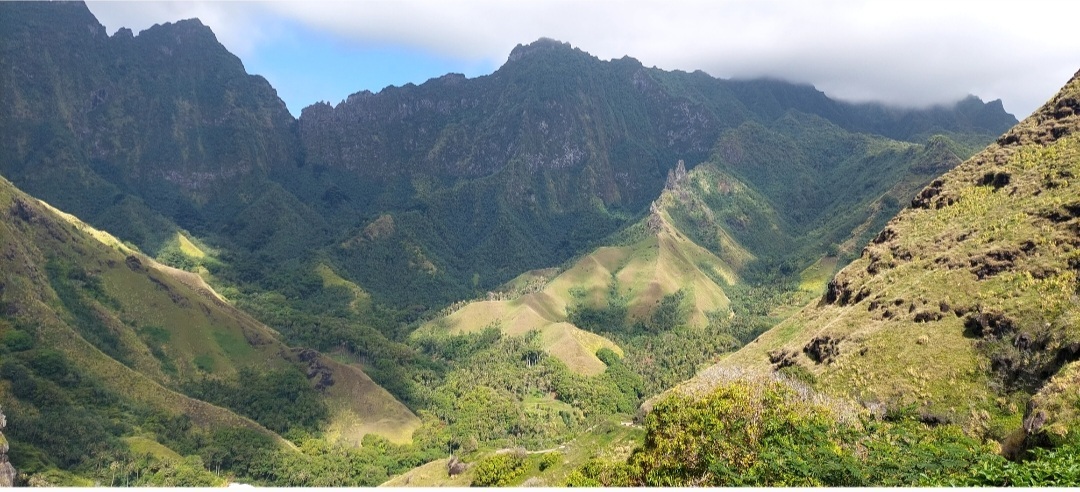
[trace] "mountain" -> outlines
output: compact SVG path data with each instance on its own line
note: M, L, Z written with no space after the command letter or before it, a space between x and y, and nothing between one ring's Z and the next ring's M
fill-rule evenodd
M294 120L267 81L251 74L194 18L108 36L83 3L0 3L0 173L29 195L4 182L0 246L8 244L0 309L1 395L19 483L217 484L226 477L274 485L370 485L449 453L457 460L504 462L507 448L549 449L621 424L643 401L756 337L813 294L921 189L1016 123L999 104L971 97L950 106L911 110L834 101L812 87L771 80L735 81L645 67L631 57L607 61L547 38L515 48L494 74L470 79L452 73L420 84L355 94L336 106L316 103Z
M603 372L607 366L594 354L603 346L622 355L622 350L616 343L602 336L605 331L613 331L624 325L631 330L668 331L680 323L703 329L711 316L729 316L731 312L723 285L735 284L737 276L732 268L711 252L696 244L671 225L665 203L677 200L674 195L688 178L681 162L670 183L671 188L663 193L648 218L626 231L620 244L598 248L555 276L549 271L530 272L514 280L503 290L489 294L489 299L466 304L420 328L455 333L478 331L490 326L497 326L509 335L519 336L534 330L541 333L545 350L575 371L594 375Z
M81 2L35 2L0 6L3 13L0 55L4 61L2 99L5 107L0 117L4 151L0 172L26 190L84 218L147 251L156 252L182 227L200 236L229 237L240 247L253 247L248 237L256 236L262 249L293 254L298 250L282 246L264 224L250 224L251 216L267 217L269 210L290 209L280 220L299 217L288 229L299 237L319 237L319 216L304 213L302 206L267 178L274 169L295 167L302 154L295 121L265 79L247 74L239 60L218 43L212 31L195 19L155 26L135 36L125 28L110 36Z
M549 352L585 373L599 373L604 367L594 355L599 344L610 344L583 333L667 331L677 325L705 328L713 317L733 317L727 292L735 285L748 283L741 277L758 258L785 259L819 256L833 248L833 256L863 242L899 208L899 198L913 196L919 186L961 161L945 136L922 145L848 132L817 117L790 111L767 127L751 121L722 134L710 159L687 172L682 161L669 173L660 197L652 203L648 216L554 275L527 274L486 299L461 306L427 326L439 326L451 333L473 332L496 323L509 334L519 335L535 329L544 331ZM851 182L861 183L861 190L852 193ZM782 169L771 165L782 158L786 164ZM562 340L575 340L579 343L566 345Z
M712 376L737 368L776 370L804 380L823 393L856 400L868 406L895 409L913 405L926 421L959 423L973 433L1005 442L1007 451L1014 452L1024 443L1060 443L1074 436L1077 423L1075 381L1080 342L1077 338L1077 288L1080 206L1077 202L1080 147L1080 73L1052 99L981 152L925 187L863 250L862 255L835 276L821 300L809 306L688 383L687 387L709 387Z
M278 434L310 431L322 425L344 442L358 443L368 432L406 443L419 422L415 415L353 365L342 364L312 350L292 348L281 342L277 333L228 303L197 275L159 264L106 234L15 189L8 181L0 179L0 272L0 340L4 341L0 378L0 400L9 417L13 461L19 471L31 474L55 468L93 467L94 460L113 459L150 447L157 454L199 456L208 467L237 468L238 450L226 438L233 432L287 454L296 449Z
M952 107L906 110L833 101L812 87L768 80L726 81L703 74L647 69L631 57L605 62L567 44L545 39L515 48L504 66L489 76L468 79L452 74L415 85L355 94L337 106L316 103L294 120L264 78L249 74L197 19L157 25L136 36L124 29L109 37L83 4L50 2L4 4L0 55L5 59L0 172L26 191L75 214L158 257L177 248L176 232L185 231L223 252L216 275L233 284L252 284L255 290L278 289L283 265L294 275L308 275L316 263L328 259L338 274L366 289L377 303L408 310L433 308L495 287L526 271L561 263L600 244L604 237L639 220L663 187L665 176L679 159L692 164L709 159L720 141L729 151L743 146L742 139L771 139L755 123L773 131L786 118L831 122L839 134L874 135L921 144L935 134L945 134L966 155L1015 122L999 105L969 98ZM843 149L809 155L805 165L822 167L849 157ZM369 238L365 229L392 221L394 228ZM836 178L820 173L798 177L831 181ZM816 180L802 194L818 193ZM817 138L802 130L794 139Z
M738 159L763 159L762 148L773 144L779 132L788 145L801 147L792 160L779 151L745 171L761 176L754 186L773 186L779 199L785 184L806 183L799 196L834 197L836 187L868 179L837 179L857 165L867 174L896 179L903 157L854 162L875 137L922 144L936 133L974 147L956 150L965 157L1016 122L995 103L984 104L972 97L951 108L900 110L835 102L811 87L772 81L725 81L700 73L668 72L647 68L630 57L605 62L565 43L544 39L518 47L494 74L470 79L452 74L423 83L354 94L336 106L323 103L305 108L298 122L306 151L305 168L294 173L291 188L302 200L348 216L368 216L371 223L390 213L403 236L369 243L348 242L356 247L338 251L337 257L353 278L377 291L393 292L384 279L394 277L400 290L392 296L420 301L435 284L443 290L473 284L489 289L527 270L560 263L603 241L603 237L639 220L661 191L667 173L679 159L693 165L725 150L735 166L750 166ZM811 224L829 212L806 202L776 204L810 212L793 220ZM387 259L386 249L417 251L407 258ZM375 272L375 263L392 265L393 276ZM751 156L739 152L753 145ZM850 197L864 190L844 190Z

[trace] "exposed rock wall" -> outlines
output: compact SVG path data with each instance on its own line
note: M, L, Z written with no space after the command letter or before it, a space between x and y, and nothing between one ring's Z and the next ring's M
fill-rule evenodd
M14 486L14 481L16 473L14 468L10 463L7 454L9 448L8 443L2 432L0 432L0 487L10 487ZM0 412L0 430L6 427L6 418L2 412Z

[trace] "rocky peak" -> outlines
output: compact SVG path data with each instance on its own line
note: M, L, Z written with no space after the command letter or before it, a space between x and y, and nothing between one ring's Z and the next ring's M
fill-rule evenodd
M202 23L198 18L192 18L190 19L180 20L173 23L167 23L153 26L149 29L160 29L167 30L176 35L178 40L185 38L198 38L207 37L211 38L216 42L216 36L210 28Z
M125 27L121 27L116 31L112 37L115 39L120 39L129 40L134 38L134 32L129 28Z
M464 74L460 73L448 73L440 77L433 79L439 82L449 85L458 85L463 83L468 80Z
M333 106L328 102L324 101L320 101L306 107L301 110L301 119L307 120L320 119L327 117L333 113Z
M219 43L215 34L210 27L206 26L198 18L193 18L169 23L156 24L140 32L134 39L137 44L150 47L167 56L176 55L205 61L214 60L221 58L228 59L230 64L243 70L243 65L239 58L229 52L224 46Z
M686 181L687 177L687 172L683 160L679 160L676 167L673 169L669 170L666 180L665 187L666 190L674 190Z
M570 51L574 50L570 44L549 38L543 37L536 41L527 45L518 44L511 52L508 58L508 62L518 61L527 56L542 52L552 52L561 50Z
M650 204L649 216L647 222L647 226L650 233L655 234L659 233L663 227L663 219L661 215L661 210L656 200Z

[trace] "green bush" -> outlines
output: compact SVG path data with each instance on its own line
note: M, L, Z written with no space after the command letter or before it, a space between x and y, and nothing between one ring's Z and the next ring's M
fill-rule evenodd
M226 407L252 419L273 431L283 433L293 430L315 431L330 414L326 404L301 370L293 366L286 367L262 373L249 369L241 369L235 382L229 382L208 378L184 385L184 390L194 397Z
M967 473L960 473L937 481L930 485L969 486L979 486L1050 487L1080 487L1080 444L1070 443L1055 449L1046 449L1038 448L1033 450L1029 459L1017 462L1011 462L995 455L987 456Z
M524 473L526 466L526 461L523 453L512 452L492 455L478 462L474 471L472 483L473 486L507 486Z
M725 383L703 398L674 395L659 401L646 419L645 443L623 464L591 462L571 473L567 484L586 486L886 486L947 483L993 456L987 446L965 435L958 427L949 425L931 427L907 417L892 422L859 418L852 410L820 402L782 380L740 381Z
M544 454L541 458L538 466L540 471L544 471L556 465L560 462L562 458L562 454L556 451L557 452L551 452Z
M28 350L32 348L34 344L34 341L32 336L25 332L20 330L14 330L5 332L1 342L12 352L16 352Z
M793 380L802 382L808 384L814 384L816 381L816 376L805 367L801 365L797 364L783 367L778 370L779 373Z

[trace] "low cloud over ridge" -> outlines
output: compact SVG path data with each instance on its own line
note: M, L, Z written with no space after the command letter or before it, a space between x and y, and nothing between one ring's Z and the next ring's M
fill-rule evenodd
M366 46L401 46L468 63L486 62L493 67L500 66L514 45L545 37L560 39L604 59L632 56L646 65L671 70L701 70L721 78L771 77L810 83L833 97L855 101L879 101L900 106L921 106L951 102L973 93L985 100L1002 99L1007 110L1022 118L1034 110L1080 67L1080 40L1066 23L1080 8L1063 1L889 2L743 0L659 2L533 0L522 2L479 0L446 2L434 0L388 1L349 2L287 1L249 2L89 2L89 6L111 33L121 26L140 30L158 23L196 16L212 28L225 46L243 58L280 33L276 26L295 23L310 29L333 34L343 42Z

